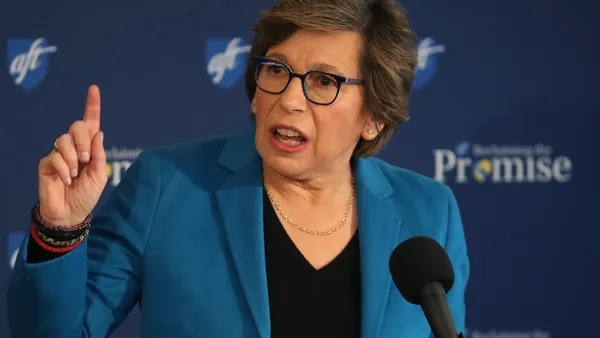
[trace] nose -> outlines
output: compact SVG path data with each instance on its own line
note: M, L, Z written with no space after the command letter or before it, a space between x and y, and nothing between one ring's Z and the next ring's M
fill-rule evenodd
M306 111L307 105L307 101L302 88L302 81L300 78L294 77L290 82L285 90L281 95L279 102L280 105L283 110L289 113L298 113Z

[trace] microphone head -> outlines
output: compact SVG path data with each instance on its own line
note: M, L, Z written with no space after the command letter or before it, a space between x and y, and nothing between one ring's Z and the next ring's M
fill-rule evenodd
M454 271L452 265L448 256L444 249L438 242L431 238L422 236L417 236L409 239L399 244L394 250L390 258L390 270L392 278L396 286L404 298L409 302L413 304L420 305L420 299L419 294L424 286L431 283L438 282L442 285L446 293L450 290L454 282Z

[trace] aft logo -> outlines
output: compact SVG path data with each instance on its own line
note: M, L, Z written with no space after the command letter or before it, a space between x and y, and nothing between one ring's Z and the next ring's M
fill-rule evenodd
M49 54L57 52L57 46L50 46L44 38L38 38L36 39L9 39L7 42L7 65L9 73L15 84L26 90L30 90L37 86L45 77L49 68Z
M431 37L428 37L419 41L417 51L418 57L418 61L416 69L415 77L413 81L412 88L417 90L422 88L432 79L436 72L438 67L438 58L437 54L445 52L445 46L437 44Z
M18 253L19 253L19 249L23 240L26 234L22 232L12 232L8 234L7 241L7 246L8 251L7 253L8 261L11 271L14 267Z
M449 178L456 183L467 183L473 180L479 183L548 183L552 181L562 183L570 181L573 167L571 160L566 156L555 156L553 147L542 144L520 146L471 144L465 140L457 144L454 150L450 149L437 149L433 150L434 160L434 179L445 183Z
M144 149L137 148L133 149L129 148L118 148L114 147L106 150L107 159L106 168L106 172L108 176L108 184L114 187L118 185L126 171L142 151Z
M207 62L207 72L212 78L212 83L223 89L229 89L238 82L245 72L247 56L246 55L251 49L251 45L245 45L241 38L237 37L232 39L208 39L205 43L205 55Z

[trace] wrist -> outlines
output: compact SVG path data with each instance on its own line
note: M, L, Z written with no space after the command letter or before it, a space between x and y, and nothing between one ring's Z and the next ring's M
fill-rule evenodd
M39 223L53 227L59 227L67 231L71 228L81 224L85 222L90 215L88 214L87 216L74 218L75 219L53 219L52 217L48 217L41 203L37 203L34 207L38 210L35 210L36 214L34 215Z
M59 253L69 251L80 245L88 235L91 221L91 214L86 217L83 222L68 226L62 226L50 223L41 216L40 205L38 202L32 209L31 218L31 234L34 241L45 250Z

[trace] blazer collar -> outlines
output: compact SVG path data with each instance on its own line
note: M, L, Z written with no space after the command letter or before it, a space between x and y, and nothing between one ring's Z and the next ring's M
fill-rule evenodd
M232 135L227 140L219 157L218 162L225 167L234 172L244 169L249 169L248 165L252 162L260 159L255 147L255 125L253 122L251 125L240 132Z
M219 163L233 172L216 194L233 262L251 314L256 325L260 337L266 338L270 337L270 317L266 273L263 225L262 176L262 169L260 159L256 150L254 139L255 129L254 125L238 134L231 136L226 142L218 160Z
M248 129L229 138L226 143L219 158L219 163L233 172L231 176L217 192L217 196L234 264L249 307L261 337L270 337L270 321L264 247L262 185L262 170L260 158L256 150L254 138L255 128L253 123ZM392 282L389 271L389 258L398 241L401 222L397 206L390 198L394 191L375 159L352 158L352 163L355 169L356 181L356 192L360 238L362 286L362 337L379 337Z
M362 302L362 337L380 337L391 289L393 284L389 270L389 258L399 241L402 222L398 209L398 204L394 199L394 190L376 159L358 159L353 159L356 176L356 193L360 247Z

